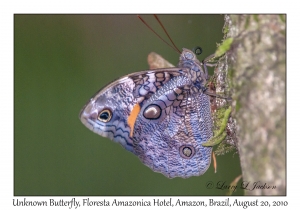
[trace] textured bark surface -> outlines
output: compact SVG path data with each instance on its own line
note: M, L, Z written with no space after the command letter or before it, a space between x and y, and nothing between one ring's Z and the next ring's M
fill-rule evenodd
M244 183L249 183L247 188L252 189L257 181L259 189L251 190L245 190L245 195L286 195L286 15L230 15L225 17L225 24L226 38L232 37L234 39L230 49L220 61L219 67L220 75L226 73L230 81L227 85L232 93L233 101L233 108L232 115L236 122L237 145L240 157Z

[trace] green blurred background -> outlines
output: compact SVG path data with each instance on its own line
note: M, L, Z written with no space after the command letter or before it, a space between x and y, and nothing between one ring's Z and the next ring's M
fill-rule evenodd
M224 182L228 186L241 172L238 155L231 153L221 157L217 157L218 165L218 171L215 175L212 165L204 175L187 179L178 178L169 179L158 173L154 172L142 164L139 159L116 143L95 134L82 125L78 117L79 112L82 107L95 92L114 79L133 72L147 69L147 55L152 51L157 52L176 66L179 55L160 40L134 15L14 15L14 195L225 195L227 190L216 189L217 182ZM215 51L216 43L220 43L222 39L223 15L158 15L178 47L192 48L196 46L201 46L204 52L199 57L200 61ZM152 15L141 15L158 33L163 35L163 31ZM216 186L212 189L207 189L205 184L210 181ZM243 191L239 189L232 195L242 195Z

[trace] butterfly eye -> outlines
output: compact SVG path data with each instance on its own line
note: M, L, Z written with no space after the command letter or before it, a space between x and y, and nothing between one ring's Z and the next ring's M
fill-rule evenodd
M103 109L105 110L102 110L98 116L98 120L100 120L102 122L109 122L111 120L112 116L112 112L108 109Z
M183 146L182 146L179 148L181 157L186 158L184 159L189 159L193 157L195 152L194 147L185 145Z
M189 60L191 60L195 57L194 56L191 52L185 52L184 55L185 58Z
M161 111L162 111L160 107L158 105L152 104L147 107L145 109L143 114L146 119L158 119L161 115Z

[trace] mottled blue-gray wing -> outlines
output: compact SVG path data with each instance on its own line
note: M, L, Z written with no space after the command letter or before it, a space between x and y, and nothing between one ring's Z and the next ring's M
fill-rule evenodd
M143 103L153 94L156 92L171 79L182 74L185 70L181 68L169 68L167 69L161 69L151 70L133 73L123 77L109 84L96 93L83 108L80 114L80 119L84 125L94 132L102 136L107 137L116 142L120 143L123 147L132 152L133 152L133 144L131 136L133 129L133 125L128 122L128 119L131 115L131 120L134 120L134 113L131 112L134 110L135 105Z
M140 158L142 162L153 170L161 173L170 178L178 177L187 178L191 176L198 176L203 174L208 169L211 159L212 147L203 147L202 144L212 137L212 122L210 112L210 106L209 97L201 92L195 93L190 93L191 85L191 81L184 76L179 76L172 79L154 94L143 104L140 112L135 124L133 139L134 152Z

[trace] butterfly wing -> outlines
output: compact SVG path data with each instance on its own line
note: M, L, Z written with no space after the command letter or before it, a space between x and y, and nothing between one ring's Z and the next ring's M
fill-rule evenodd
M192 93L192 83L186 76L182 75L173 78L148 99L142 106L135 124L133 136L133 148L136 155L140 158L142 162L154 171L159 172L170 178L179 177L187 178L191 176L198 176L203 174L208 169L211 159L212 147L203 147L202 144L212 137L212 122L210 114L210 106L209 97L201 92Z
M123 77L111 83L96 93L82 109L79 117L84 125L94 132L102 136L107 137L116 142L120 143L123 147L129 151L134 152L133 147L132 133L134 128L134 122L138 113L138 107L142 104L163 86L171 79L180 75L187 70L180 68L168 68L166 69L160 69L133 73Z

